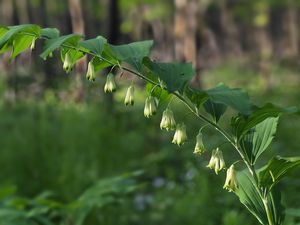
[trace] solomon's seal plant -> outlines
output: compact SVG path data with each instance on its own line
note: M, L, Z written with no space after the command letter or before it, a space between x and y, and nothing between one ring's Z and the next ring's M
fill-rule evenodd
M63 69L68 73L72 70L73 66L72 60L70 54L67 52L64 57Z
M296 107L282 108L269 103L262 106L257 106L253 104L245 91L237 88L231 88L223 84L207 90L191 88L188 84L196 73L191 63L182 63L172 62L164 63L152 60L149 56L154 41L144 41L121 45L112 45L103 37L99 36L85 41L81 35L75 34L63 35L55 28L42 28L37 25L29 24L14 26L0 26L0 53L11 51L10 59L13 59L26 49L34 46L33 41L43 41L43 50L40 56L45 60L53 55L54 50L60 51L63 67L66 72L70 72L78 60L86 55L92 57L93 65L89 64L86 79L93 80L102 69L118 67L121 71L130 73L144 80L151 89L145 102L144 115L148 118L156 114L159 101L168 100L170 96L181 101L192 114L201 122L200 126L207 125L214 129L232 148L237 153L238 161L227 163L231 165L228 170L224 188L237 195L240 201L245 207L257 220L260 224L279 225L283 223L285 211L281 203L280 192L276 186L282 178L286 177L289 171L300 164L300 157L289 157L275 156L264 162L264 166L257 165L257 161L268 148L276 132L279 117L285 114L300 114ZM212 151L212 157L207 166L217 173L221 172L225 167L223 153L218 148ZM176 129L172 143L180 145L187 141L186 126L183 122L176 125ZM162 129L172 130L174 128L173 113L163 113L163 118L160 125ZM116 92L115 76L109 72L104 89L105 92ZM226 112L231 107L231 118L226 129L220 126L218 122ZM204 149L202 135L198 134L194 153L202 153ZM133 93L132 89L125 99L125 104L133 105ZM234 165L239 162L238 170Z
M158 100L157 98L152 96L148 96L145 101L144 112L144 116L147 118L149 118L156 114L158 105Z
M228 190L230 192L235 192L237 190L238 186L238 182L236 176L236 172L234 166L234 164L232 164L227 171L227 174L224 186L223 187L223 188Z
M187 140L186 126L183 122L178 124L177 123L176 129L172 142L173 144L177 144L179 146L183 145Z
M132 105L130 106L134 105L134 86L132 85L128 87L127 91L125 96L124 103L127 107L127 105Z
M94 66L91 60L88 64L88 67L86 75L86 79L90 81L95 81L95 71Z
M175 130L176 126L176 122L174 118L174 115L171 109L168 108L164 110L161 121L160 126L161 129L166 129L167 131L174 130Z
M104 88L104 92L106 93L110 93L115 92L117 88L114 76L114 74L110 72L107 76L106 81Z
M194 150L194 152L192 153L200 155L205 152L205 148L203 142L203 136L201 130L200 130L196 137L196 144Z
M208 165L206 166L209 168L215 171L215 172L217 175L219 171L220 172L223 169L225 169L225 162L224 160L222 151L218 148L212 151L212 155Z

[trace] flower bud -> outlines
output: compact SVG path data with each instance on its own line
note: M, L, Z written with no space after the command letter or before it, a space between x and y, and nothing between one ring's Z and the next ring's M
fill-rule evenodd
M67 52L65 55L64 64L63 63L63 68L68 74L72 69L73 65L71 57L69 53Z
M126 106L129 105L134 105L134 87L132 84L127 90L125 98L124 103Z
M107 76L106 82L104 88L104 92L107 93L115 92L116 90L116 85L114 77L115 76L111 73L110 72Z
M186 127L184 123L180 123L182 124L177 124L176 129L172 142L173 144L177 144L179 146L183 145L187 140Z
M218 172L225 168L225 160L224 162L222 151L218 150L220 149L218 147L217 149L212 151L212 155L208 165L206 166L210 168L210 169L214 169L216 174L218 174Z
M31 43L30 48L32 51L35 47L35 43L36 39L34 37Z
M157 98L152 96L148 96L145 101L144 114L145 117L149 118L154 115L156 114L158 104L158 100Z
M196 137L196 143L195 148L193 153L196 154L197 154L201 155L205 150L205 148L203 142L202 132L200 130L198 134Z
M236 172L234 168L234 165L231 165L229 169L227 170L227 174L225 183L223 187L223 188L228 190L230 192L235 192L237 190L238 186L236 175Z
M88 67L86 75L86 79L90 81L95 81L95 71L93 63L91 61L88 63Z
M160 124L160 128L162 129L166 129L167 131L172 130L174 130L176 127L176 121L175 121L173 112L168 107L163 113L162 119Z

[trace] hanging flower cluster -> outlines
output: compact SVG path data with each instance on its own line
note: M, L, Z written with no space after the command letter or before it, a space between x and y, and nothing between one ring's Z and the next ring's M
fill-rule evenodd
M163 112L162 119L160 124L160 128L162 129L166 129L167 131L174 130L175 130L176 126L176 120L175 122L173 111L168 108Z
M115 92L117 88L115 80L114 75L113 73L109 73L107 76L106 82L104 88L104 92L106 93L110 93Z
M148 96L145 101L144 114L145 117L148 118L149 118L156 114L158 105L158 100L157 98L152 96Z
M177 124L175 133L173 138L172 143L179 145L177 146L182 146L187 140L187 138L186 127L184 123L179 123L181 124Z
M186 143L188 139L186 125L182 122L177 124L173 112L169 106L163 111L160 126L161 130L171 131L175 130L174 137L173 135L172 143L181 146ZM215 171L216 174L226 168L225 162L222 151L218 148L217 148L212 151L212 155L208 164L207 167ZM230 192L235 192L238 187L238 182L236 176L236 172L234 166L235 165L231 165L227 171L226 181L223 188L228 190ZM144 116L147 118L154 116L157 112L159 101L156 97L150 95L145 99L144 112ZM104 93L111 93L116 91L117 87L115 80L115 76L113 73L109 72L106 78L106 82L104 86ZM203 139L202 128L201 128L198 133L196 137L196 141L193 153L197 155L201 155L206 151L205 147L203 143ZM134 94L135 90L134 85L130 85L127 90L125 95L124 102L124 106L134 106ZM93 63L89 62L87 71L86 75L86 79L90 81L95 81L95 69ZM73 66L70 58L67 52L66 56L65 54L64 69L69 72Z
M208 165L206 166L213 170L215 170L215 172L217 175L219 171L220 172L223 169L225 169L225 162L223 158L223 154L221 150L220 151L218 147L217 149L216 149L212 151L212 155Z

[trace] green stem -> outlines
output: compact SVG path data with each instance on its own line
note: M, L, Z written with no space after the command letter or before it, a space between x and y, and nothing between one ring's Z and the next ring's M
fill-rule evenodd
M269 225L274 225L270 209L268 205L268 202L267 197L266 197L262 199L264 206L266 212Z

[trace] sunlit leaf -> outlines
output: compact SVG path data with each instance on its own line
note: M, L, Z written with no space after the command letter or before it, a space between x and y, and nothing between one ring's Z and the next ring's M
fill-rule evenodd
M28 48L29 48L32 42L35 38L32 36L16 35L16 36L13 41L12 48L12 53L10 57L10 59L14 59L17 56L22 52Z
M278 121L278 117L270 117L258 124L250 130L241 138L239 142L241 147L243 151L246 155L249 161L253 164L255 163L258 158L267 148L270 144L276 132Z
M75 34L69 34L71 35L67 35L52 39L47 40L43 49L43 51L41 55L40 56L45 60L48 56L50 53L59 48L65 43L67 42L69 44L63 47L75 48L76 50L76 47L82 37L81 35Z
M13 42L12 41L12 38L16 35L21 33L22 31L22 35L32 36L35 37L39 37L40 33L40 27L36 25L28 24L23 24L25 25L21 25L8 27L9 29L0 39L0 49L9 41Z

